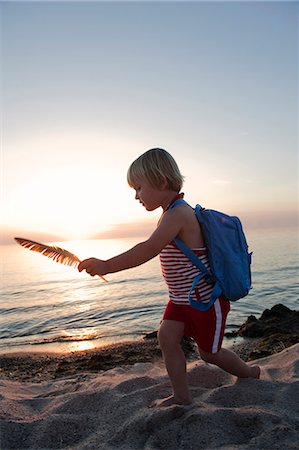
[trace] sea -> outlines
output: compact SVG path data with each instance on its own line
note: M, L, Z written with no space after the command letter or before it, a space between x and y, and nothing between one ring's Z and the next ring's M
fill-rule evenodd
M11 244L0 246L1 258L0 335L0 353L25 352L72 352L96 348L116 343L141 339L148 333L157 330L168 298L166 286L162 277L158 257L141 266L106 276L108 283L97 277L91 277L84 272L80 273L74 268L61 265L41 255L20 246L12 240ZM292 309L298 309L299 291L299 262L298 258L299 242L297 229L255 229L246 232L249 249L253 252L252 271L253 288L247 297L231 304L231 311L228 317L226 332L232 331L244 323L249 315L254 315L258 318L265 309L280 303ZM54 243L78 255L80 259L91 257L106 259L126 250L141 241L134 239L97 240L71 241ZM229 347L231 340L225 338L224 345Z

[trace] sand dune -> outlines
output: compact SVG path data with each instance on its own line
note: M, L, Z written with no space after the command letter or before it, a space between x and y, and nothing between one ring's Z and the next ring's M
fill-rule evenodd
M189 363L189 377L195 402L188 407L176 406L158 409L148 408L154 399L166 396L170 393L170 386L161 363L138 363L132 366L123 366L98 374L82 374L58 380L39 383L21 382L2 380L0 384L1 430L1 450L16 449L99 449L108 450L117 448L126 450L185 449L298 449L298 400L299 396L298 379L299 343L278 354L258 360L263 372L261 380L246 379L238 380L217 368L201 362Z

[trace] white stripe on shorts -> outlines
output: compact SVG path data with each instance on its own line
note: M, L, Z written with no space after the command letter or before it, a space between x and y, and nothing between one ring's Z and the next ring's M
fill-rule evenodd
M221 333L222 323L222 313L220 303L218 298L213 305L215 311L216 319L215 333L214 338L212 350L212 353L217 353L218 349L219 342Z

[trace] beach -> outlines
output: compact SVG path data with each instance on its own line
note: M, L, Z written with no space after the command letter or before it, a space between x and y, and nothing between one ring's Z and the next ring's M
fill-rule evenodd
M199 359L188 341L183 344L188 360L188 376L194 402L187 406L175 405L163 408L151 408L152 401L170 395L171 389L155 336L146 339L110 346L97 350L64 354L26 353L1 355L0 403L1 425L1 450L18 449L35 449L104 450L121 449L125 450L186 449L298 449L298 413L298 378L299 344L297 343L269 356L253 360L248 363L261 366L261 379L239 379ZM252 350L260 347L263 337L237 347L240 355L248 360L248 353L244 349L250 346L252 359L258 355ZM273 314L282 311L274 308ZM256 322L260 325L260 318Z
M154 399L170 395L170 386L161 361L119 366L99 373L83 372L60 378L33 382L11 381L3 377L0 384L1 430L1 449L87 449L152 449L283 449L298 449L298 367L299 343L275 355L257 360L262 370L260 380L250 379L239 380L217 368L199 361L193 361L188 366L189 379L194 400L191 406L173 406L159 409L149 407Z

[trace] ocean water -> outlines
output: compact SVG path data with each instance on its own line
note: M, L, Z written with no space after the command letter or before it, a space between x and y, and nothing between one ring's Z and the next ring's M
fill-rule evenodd
M157 329L167 300L167 290L161 274L158 257L152 260L142 266L106 276L109 282L105 283L98 277L92 278L84 272L79 274L74 268L63 266L37 253L29 251L12 242L12 245L1 245L0 348L0 352L47 351L69 352L83 350L142 337L146 333ZM244 322L251 313L259 317L263 310L276 304L281 303L292 309L298 309L299 288L298 233L295 229L251 230L246 233L249 246L253 254L252 274L253 288L246 298L232 304L227 323L227 331L231 331ZM104 259L126 250L139 240L98 240L96 241L72 241L56 243L83 258L94 256Z

